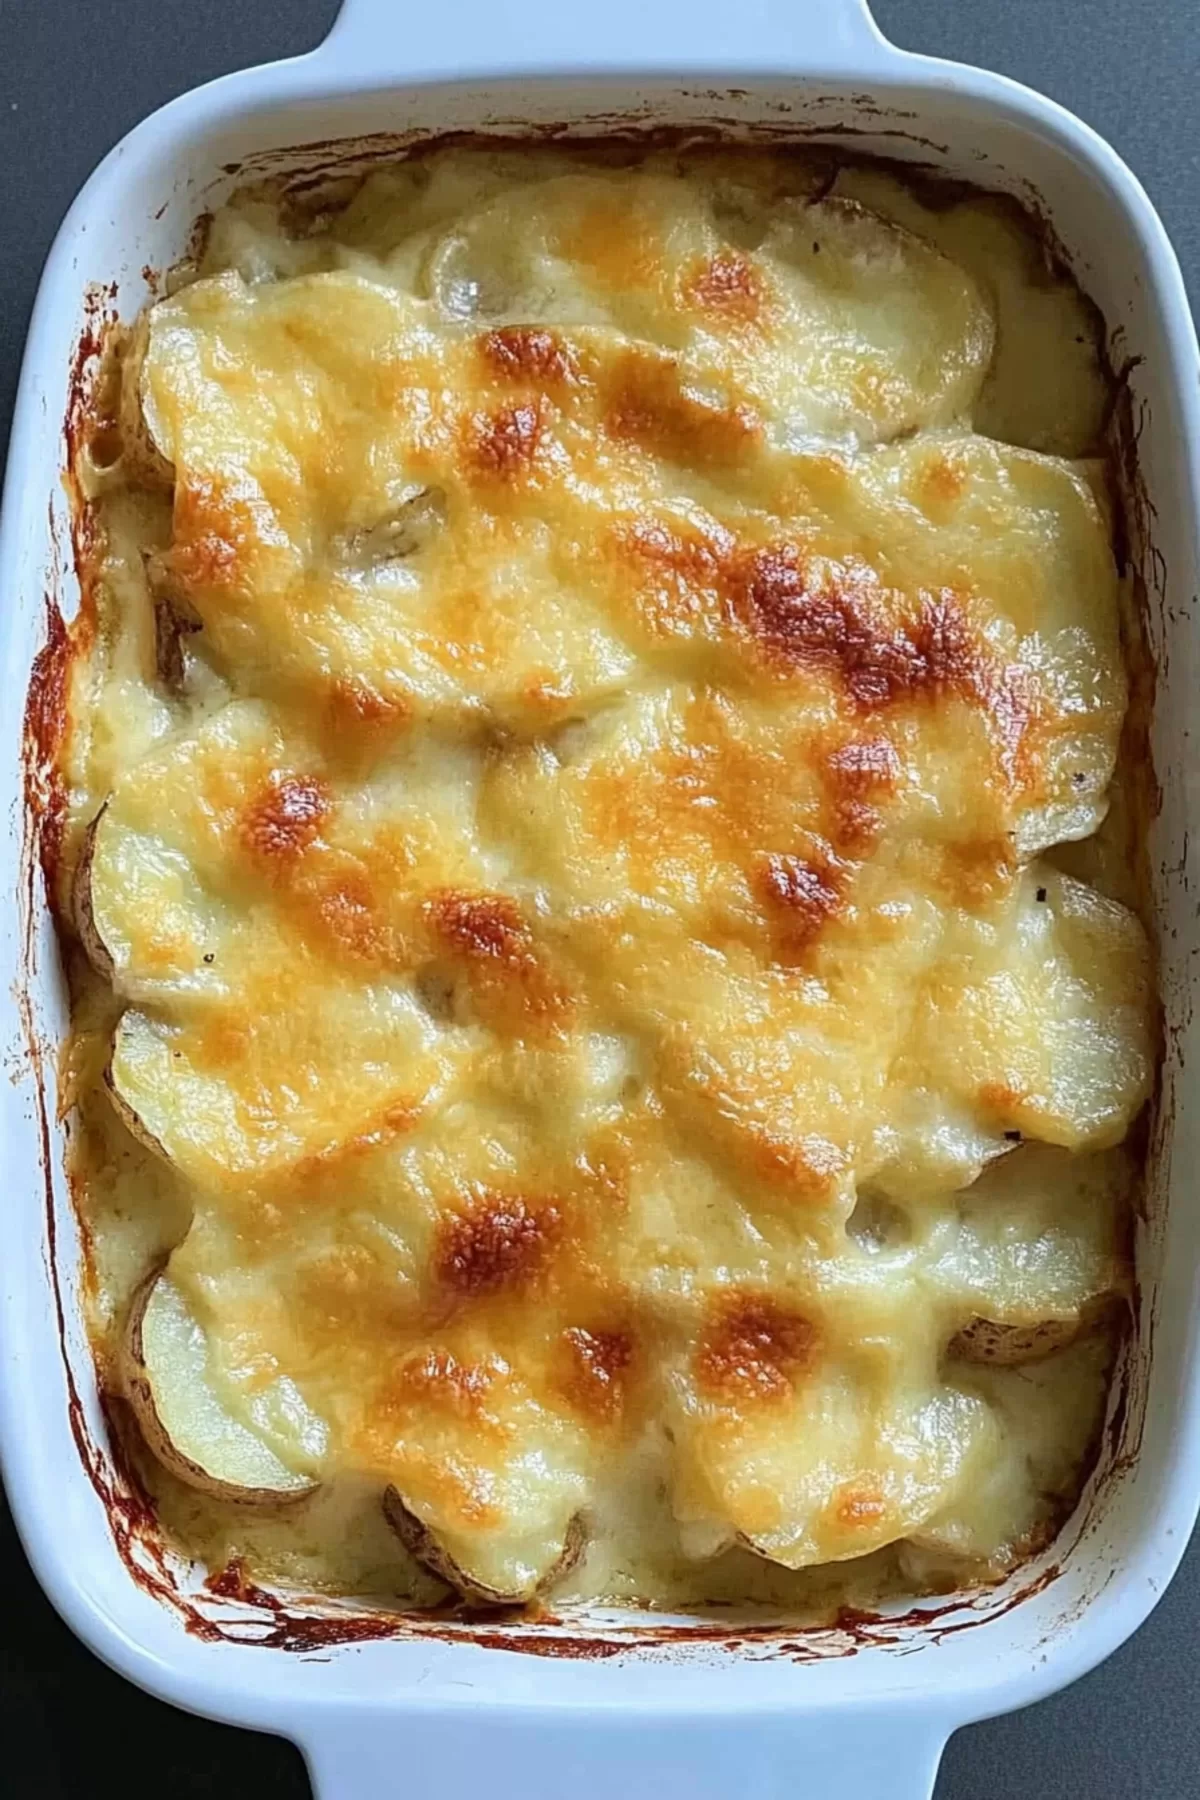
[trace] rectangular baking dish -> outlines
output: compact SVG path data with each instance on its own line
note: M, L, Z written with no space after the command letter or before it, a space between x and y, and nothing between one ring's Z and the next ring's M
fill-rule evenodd
M1095 1665L1140 1624L1176 1568L1200 1499L1200 1371L1197 1367L1197 1108L1186 1070L1197 1052L1192 969L1199 950L1200 761L1189 730L1197 677L1200 363L1179 269L1161 225L1135 178L1093 132L1050 102L996 76L897 51L879 36L862 0L616 1L583 10L539 0L454 0L402 11L388 0L347 0L328 40L308 57L237 74L172 103L132 132L105 160L70 211L48 261L33 319L13 431L0 540L4 777L3 1040L13 1078L0 1093L7 1200L0 1217L0 1450L14 1514L39 1580L79 1637L124 1675L179 1706L297 1740L322 1797L520 1792L526 1800L643 1796L928 1797L946 1736L960 1724L1040 1698ZM64 1130L54 1117L53 1065L65 1015L36 853L54 827L46 758L55 712L56 644L80 597L71 562L64 429L106 313L132 317L149 294L145 273L179 257L195 217L248 173L355 165L409 137L459 130L544 135L658 128L848 144L1007 192L1040 214L1053 245L1104 314L1111 363L1124 374L1120 420L1132 552L1158 681L1151 740L1162 793L1150 845L1167 1034L1147 1207L1138 1229L1139 1327L1113 1404L1104 1456L1075 1517L1048 1552L997 1589L810 1632L714 1627L595 1611L563 1623L495 1628L394 1622L341 1608L285 1602L227 1581L214 1593L160 1544L108 1436L82 1324L79 1242L63 1170Z

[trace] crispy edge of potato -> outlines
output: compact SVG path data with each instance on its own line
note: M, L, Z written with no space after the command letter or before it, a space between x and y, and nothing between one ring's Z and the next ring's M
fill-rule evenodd
M511 1607L526 1604L540 1596L577 1564L586 1546L587 1533L582 1514L576 1513L568 1523L561 1553L552 1566L527 1592L503 1592L476 1580L461 1568L439 1542L437 1535L410 1510L395 1487L389 1484L383 1495L382 1504L385 1517L405 1548L415 1559L469 1602L487 1607Z
M134 1293L118 1347L117 1370L120 1388L131 1408L145 1444L158 1462L177 1479L212 1499L247 1508L291 1507L311 1497L321 1484L315 1481L296 1489L249 1488L223 1480L201 1466L177 1448L162 1422L145 1360L142 1334L144 1317L151 1297L166 1268L166 1261L157 1262Z
M85 829L71 884L70 909L75 928L89 962L98 975L112 985L115 975L115 965L96 923L92 891L92 875L98 833L109 804L107 798Z

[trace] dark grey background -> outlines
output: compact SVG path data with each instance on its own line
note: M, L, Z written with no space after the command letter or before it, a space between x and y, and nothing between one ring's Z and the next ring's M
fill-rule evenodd
M0 0L0 442L4 442L25 328L39 270L60 217L98 158L132 125L161 102L226 70L306 49L324 34L337 0ZM898 43L1002 70L1061 99L1109 138L1142 178L1172 232L1195 301L1200 292L1200 222L1195 203L1200 167L1200 7L1195 0L875 0L878 22ZM124 1780L134 1795L153 1787L181 1800L219 1792L229 1800L302 1800L309 1790L299 1755L284 1743L195 1720L143 1696L106 1670L75 1643L37 1590L6 1516L0 1524L0 1584L5 1624L0 1645L0 1739L8 1748L0 1789L13 1800L80 1800L101 1790L114 1755L126 1758ZM1013 1717L966 1730L951 1741L937 1790L938 1800L1193 1800L1200 1794L1200 1550L1194 1543L1181 1573L1147 1626L1102 1669L1061 1696Z

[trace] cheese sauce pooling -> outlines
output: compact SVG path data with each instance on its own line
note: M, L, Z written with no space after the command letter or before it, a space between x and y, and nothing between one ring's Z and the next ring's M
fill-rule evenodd
M316 1495L256 1521L163 1480L163 1509L199 1552L311 1583L425 1599L439 1590L410 1549L479 1595L783 1601L1000 1572L1053 1528L1075 1491L1100 1419L1127 1267L1128 1132L1152 1084L1152 975L1144 930L1105 871L1127 854L1106 817L1126 702L1118 591L1097 452L1105 395L1089 313L1010 212L983 198L927 209L886 175L752 153L660 153L622 165L570 151L432 151L369 176L347 207L297 222L276 196L240 195L216 217L200 264L129 333L97 423L122 452L91 476L102 551L97 644L76 666L68 766L76 917L94 972L79 978L69 1074L81 1118L81 1199L96 1249L98 1333L112 1345L133 1291L160 1256L212 1408ZM1096 835L1098 887L1075 880L1060 846Z

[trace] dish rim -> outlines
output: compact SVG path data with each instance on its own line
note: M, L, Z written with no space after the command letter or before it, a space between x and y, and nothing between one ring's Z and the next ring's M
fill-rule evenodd
M239 113L256 114L297 102L334 101L381 88L378 69L349 69L344 59L347 38L335 28L329 51L225 78L174 101L134 129L99 167L68 214L47 262L32 322L13 425L0 548L0 579L17 573L16 534L30 499L22 490L26 462L38 463L33 417L39 399L36 375L43 344L51 341L50 316L69 292L78 298L79 276L73 261L91 209L119 195L123 162L161 133L197 143ZM1040 1667L1018 1670L990 1685L959 1686L938 1705L905 1697L905 1709L937 1718L942 1735L953 1725L1038 1698L1093 1667L1141 1623L1181 1556L1200 1496L1200 1395L1197 1390L1194 1329L1190 1349L1190 1389L1172 1465L1154 1519L1142 1521L1140 1556L1086 1611L1072 1631L1059 1634ZM1194 471L1200 458L1200 406L1184 379L1196 359L1196 344L1177 263L1151 205L1132 175L1101 140L1063 110L999 77L896 53L861 69L873 92L925 90L933 103L952 81L955 94L1004 113L1019 129L1052 136L1091 168L1117 201L1155 273L1181 413L1182 431ZM42 1584L79 1637L114 1667L163 1697L235 1722L282 1730L303 1739L297 1707L273 1708L237 1675L238 1655L227 1652L228 1676L221 1679L211 1658L207 1674L163 1664L96 1603L41 1520L43 1495L33 1490L33 1471L24 1450L27 1434L9 1381L0 1400L0 1436L15 1518ZM801 1716L848 1708L878 1710L878 1697L842 1693L811 1702L796 1695L786 1710ZM772 79L811 82L827 71L795 56L793 66L762 71ZM657 1715L686 1719L711 1710L711 1695L698 1697L685 1707L653 1701ZM396 70L383 86L435 84L449 72ZM537 68L529 79L539 83L595 73L585 62L563 69ZM14 631L9 643L6 678L23 666ZM722 68L750 80L755 58ZM666 79L672 71L645 61L645 80ZM841 79L858 71L852 57L828 71ZM772 1707L756 1699L729 1711L772 1712ZM10 1308L6 1308L0 1339L11 1351ZM414 1709L411 1695L393 1697L395 1712ZM514 1705L475 1693L466 1704ZM330 1696L328 1705L348 1706L346 1696ZM317 1700L314 1684L303 1705L310 1708ZM532 1713L547 1705L542 1697L528 1704ZM375 1698L355 1703L377 1709Z

